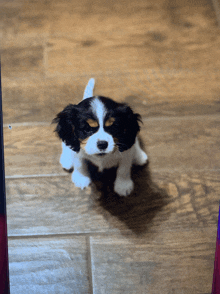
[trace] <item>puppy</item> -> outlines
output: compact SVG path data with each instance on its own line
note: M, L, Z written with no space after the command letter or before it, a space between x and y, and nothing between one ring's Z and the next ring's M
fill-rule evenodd
M68 169L73 168L72 180L76 187L83 189L89 186L91 182L87 168L86 159L98 167L99 172L112 167L117 167L116 179L114 183L114 191L121 196L127 196L132 192L134 185L130 177L132 164L141 165L146 164L148 158L145 152L141 148L137 136L140 129L139 123L141 119L140 115L133 112L129 106L123 103L118 103L108 98L101 96L93 96L94 80L91 78L85 90L83 100L77 105L70 104L61 111L51 123L57 123L55 131L62 140L62 153L60 158L60 162L63 168Z

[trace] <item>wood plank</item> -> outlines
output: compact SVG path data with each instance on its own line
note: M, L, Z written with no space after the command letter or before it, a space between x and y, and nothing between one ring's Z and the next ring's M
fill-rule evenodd
M151 165L151 170L166 169L196 170L205 169L219 169L220 165L219 134L219 116L203 116L199 117L189 117L165 119L149 119L143 117L144 124L142 127L141 135L147 151ZM5 166L6 176L23 175L63 173L63 170L59 162L61 151L61 142L53 132L55 125L33 125L24 126L11 124L12 129L4 128L5 160Z
M49 32L48 21L48 17L50 13L50 7L44 2L38 3L39 4L24 0L18 0L12 1L2 0L0 4L1 10L1 16L2 26L1 28L3 33L2 37L4 41L2 48L9 47L13 44L17 43L21 45L27 46L26 40L24 38L29 35L29 38L34 42L32 38L36 38L35 45L40 35L45 36ZM47 4L50 4L51 0Z
M10 8L4 1L1 5L3 18L3 27L4 37L2 57L2 76L14 78L18 76L30 78L30 74L40 77L71 73L83 74L100 71L104 73L107 69L116 72L120 61L120 69L126 72L133 69L146 69L164 65L168 68L203 69L219 69L220 65L218 61L220 39L214 10L211 3L201 0L200 5L185 1L173 1L171 6L163 0L153 1L140 1L131 5L130 1L118 2L114 10L111 3L95 0L92 6L86 1L79 2L73 1L62 1L62 3L48 1L44 3L35 3L31 5L26 1L22 5ZM37 70L32 66L40 66L44 72ZM210 56L207 60L207 51ZM42 62L37 62L40 57ZM38 55L34 54L37 49Z
M166 294L173 293L182 293L186 294L197 293L211 293L213 272L215 247L216 229L211 228L195 229L191 228L190 230L172 230L153 235L149 233L146 238L133 239L124 237L107 236L103 237L91 237L91 248L94 294L107 293L153 293L162 293Z
M153 181L151 180L150 173L146 170L135 170L133 176L135 187L133 194L128 197L119 197L113 193L112 188L115 174L111 171L104 173L101 178L96 178L92 186L84 191L74 187L69 177L34 178L12 179L6 181L8 236L15 236L81 233L106 233L142 235L150 231L155 232L163 230L174 230L180 228L202 228L203 226L216 227L218 215L218 206L220 189L219 178L219 173L210 171L198 173L194 171L188 174L166 172L153 175ZM163 190L157 188L157 183Z
M193 170L208 169L219 169L220 163L217 157L219 153L219 130L220 125L219 116L205 116L197 117L191 116L193 117L186 117L182 119L161 119L149 120L145 117L143 121L144 123L143 136L149 155L150 161L152 164L152 169L176 169L185 170L189 169Z
M66 177L56 177L52 178L42 178L20 179L6 180L7 210L8 236L35 235L66 234L72 233L103 232L109 231L109 225L103 214L99 210L98 206L93 203L92 198L91 188L85 191L82 191L71 184L71 179Z
M90 293L87 253L87 249L85 237L76 236L72 237L68 236L69 237L59 237L16 239L9 239L10 292L13 294L26 293Z
M40 292L67 293L92 293L92 284L89 280L89 257L88 236L63 236L63 234L90 234L94 293L210 293L212 279L220 187L219 182L219 118L215 115L219 113L220 67L220 35L211 1L161 0L119 1L113 5L111 1L94 0L91 6L90 1L49 0L42 3L22 0L9 2L3 0L0 4L0 12L3 21L2 56L4 130L6 171L7 178L7 207L9 235L10 280L12 293ZM103 175L103 184L96 178L93 187L83 192L74 187L69 176L50 177L63 172L59 164L60 143L53 134L53 127L47 125L58 111L71 102L78 103L81 99L84 88L91 75L97 79L95 93L109 96L117 100L129 102L143 117L144 125L142 133L150 160L150 167L142 169L134 168L135 191L129 198L119 198L111 191L114 171ZM165 116L177 117L187 115L197 116L165 120ZM40 175L33 178L12 178L19 175ZM166 190L159 190L157 184ZM100 201L94 200L101 195ZM29 125L21 124L29 121Z
M140 70L127 73L119 72L115 75L114 73L109 74L86 74L83 76L67 77L63 77L48 79L29 79L13 81L3 82L3 107L4 123L9 124L23 122L50 122L55 115L65 107L68 103L78 104L82 99L84 89L89 79L93 75L96 79L96 84L94 93L112 98L117 101L128 103L140 112L142 116L152 117L167 116L165 117L191 115L218 114L220 109L218 92L219 93L220 76L218 72L210 71L187 72L175 70L167 70L162 67L160 68L150 68L144 71Z
M148 69L160 64L166 64L168 68L173 68L173 63L176 63L174 67L193 68L219 68L220 64L217 57L219 53L219 37L214 10L211 4L203 0L199 6L183 1L179 4L176 0L170 5L163 0L156 1L142 1L131 4L129 0L118 3L114 10L109 2L95 1L92 6L87 2L83 3L67 2L54 4L54 9L59 9L59 14L56 14L57 18L51 19L51 35L49 40L47 76L77 72L78 73L99 71L103 73L107 70L117 71L120 63L120 68L126 71L134 69ZM205 57L209 51L209 60Z
M171 7L164 0L152 1L141 1L126 5L126 1L118 2L114 10L110 2L94 1L92 8L87 0L79 3L75 1L32 3L30 6L28 1L11 5L2 2L0 5L3 18L3 32L2 71L4 123L27 121L48 121L60 109L70 102L80 101L86 83L92 75L97 79L97 93L111 97L121 101L135 97L133 102L141 104L142 114L147 113L154 116L159 110L159 115L184 115L190 112L193 103L193 112L202 114L206 111L213 113L219 112L219 70L220 38L212 5L205 0L198 3L183 1L172 1Z
M22 72L24 76L32 75L33 76L37 78L37 77L41 77L43 74L44 69L43 64L43 47L41 46L34 46L30 47L22 48L17 47L13 47L5 49L2 50L3 59L2 70L2 75L5 76L9 76L15 78L19 75L21 77ZM10 69L14 69L13 71Z

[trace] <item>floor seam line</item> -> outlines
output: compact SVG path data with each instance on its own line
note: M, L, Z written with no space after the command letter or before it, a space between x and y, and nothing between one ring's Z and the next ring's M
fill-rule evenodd
M88 264L87 262L88 267L88 271L89 283L89 289L91 294L93 294L93 277L92 264L91 247L90 237L92 236L88 235L86 237L87 253L87 258Z

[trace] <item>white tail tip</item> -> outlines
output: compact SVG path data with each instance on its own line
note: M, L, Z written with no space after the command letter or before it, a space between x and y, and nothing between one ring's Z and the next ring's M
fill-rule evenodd
M83 101L85 99L93 96L93 91L95 84L95 79L93 78L91 78L88 83L85 89L83 97Z

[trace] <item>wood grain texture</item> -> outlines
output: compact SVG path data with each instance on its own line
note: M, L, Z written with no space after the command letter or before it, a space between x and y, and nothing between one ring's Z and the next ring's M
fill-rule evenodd
M75 188L71 183L71 179L64 177L57 177L55 178L43 178L12 180L7 181L7 192L8 230L8 234L13 236L28 235L39 235L62 234L76 233L99 232L108 231L109 225L102 215L99 211L98 207L93 205L91 201L91 189L89 189L85 192ZM20 225L17 224L19 220Z
M81 100L84 87L90 77L94 76L97 80L96 93L112 97L117 100L123 101L126 97L135 96L137 102L141 103L144 114L151 107L150 114L181 115L192 111L190 106L194 105L193 109L195 113L207 111L213 113L219 110L219 84L220 76L219 72L220 36L211 2L201 1L197 5L183 1L143 1L131 4L128 0L119 3L94 1L92 5L84 0L79 3L75 1L71 1L35 3L16 1L11 6L3 2L1 11L3 19L3 42L2 54L3 100L4 122L8 123L26 121L45 121L57 111L68 103Z
M219 92L220 76L218 72L204 71L200 72L172 70L168 70L161 68L152 68L141 71L127 73L107 74L99 74L70 77L63 77L47 79L35 79L13 80L13 82L3 82L3 118L5 124L24 122L51 122L51 119L69 103L77 104L82 100L84 88L91 76L97 79L94 93L112 98L117 101L126 102L137 108L141 115L149 117L172 117L189 115L218 114L220 109L219 100Z
M220 118L216 116L187 117L171 119L149 119L144 116L141 134L143 142L146 148L151 166L152 170L163 169L179 169L183 170L194 169L218 169L220 165L219 136ZM61 142L54 133L55 125L38 125L18 126L11 124L12 130L5 126L4 131L6 176L15 175L48 174L63 173L59 160L61 153ZM142 108L138 105L134 108L138 112Z
M0 15L2 22L1 51L6 181L11 293L151 293L206 294L211 292L220 189L219 178L219 152L220 34L212 2L205 0L176 0L104 1L50 0L44 1L2 0L0 4ZM63 172L59 162L61 143L53 132L54 126L49 125L55 115L70 103L79 103L83 96L84 87L92 76L96 79L95 94L108 96L118 101L128 103L142 115L144 124L141 133L149 159L149 165L143 168L133 167L132 174L135 184L135 191L128 198L119 198L112 190L116 169L98 175L95 166L88 167L93 179L92 187L84 191L74 188L69 174Z
M187 174L165 172L153 175L153 182L147 169L137 169L132 171L135 184L135 190L129 197L123 198L117 196L113 191L113 184L115 175L113 171L109 171L96 178L91 188L84 191L74 187L69 177L37 178L7 180L6 185L7 200L8 232L9 236L43 235L79 233L102 233L131 234L143 236L150 230L157 231L165 227L175 229L209 226L217 223L219 192L220 194L219 173L211 172L206 174L194 172Z
M209 228L199 230L195 229L187 230L164 232L154 236L148 234L145 240L135 240L125 238L109 237L91 237L91 244L92 268L94 275L93 281L95 294L110 293L136 293L140 294L145 293L162 293L166 294L175 293L211 293L211 283L213 272L213 251L215 248L215 242L210 241L216 236L216 231Z
M76 237L63 237L58 239L55 237L19 239L9 240L10 282L10 290L12 294L23 293L32 293L36 294L41 293L90 293L88 274L88 269L87 250L85 237L74 236Z

